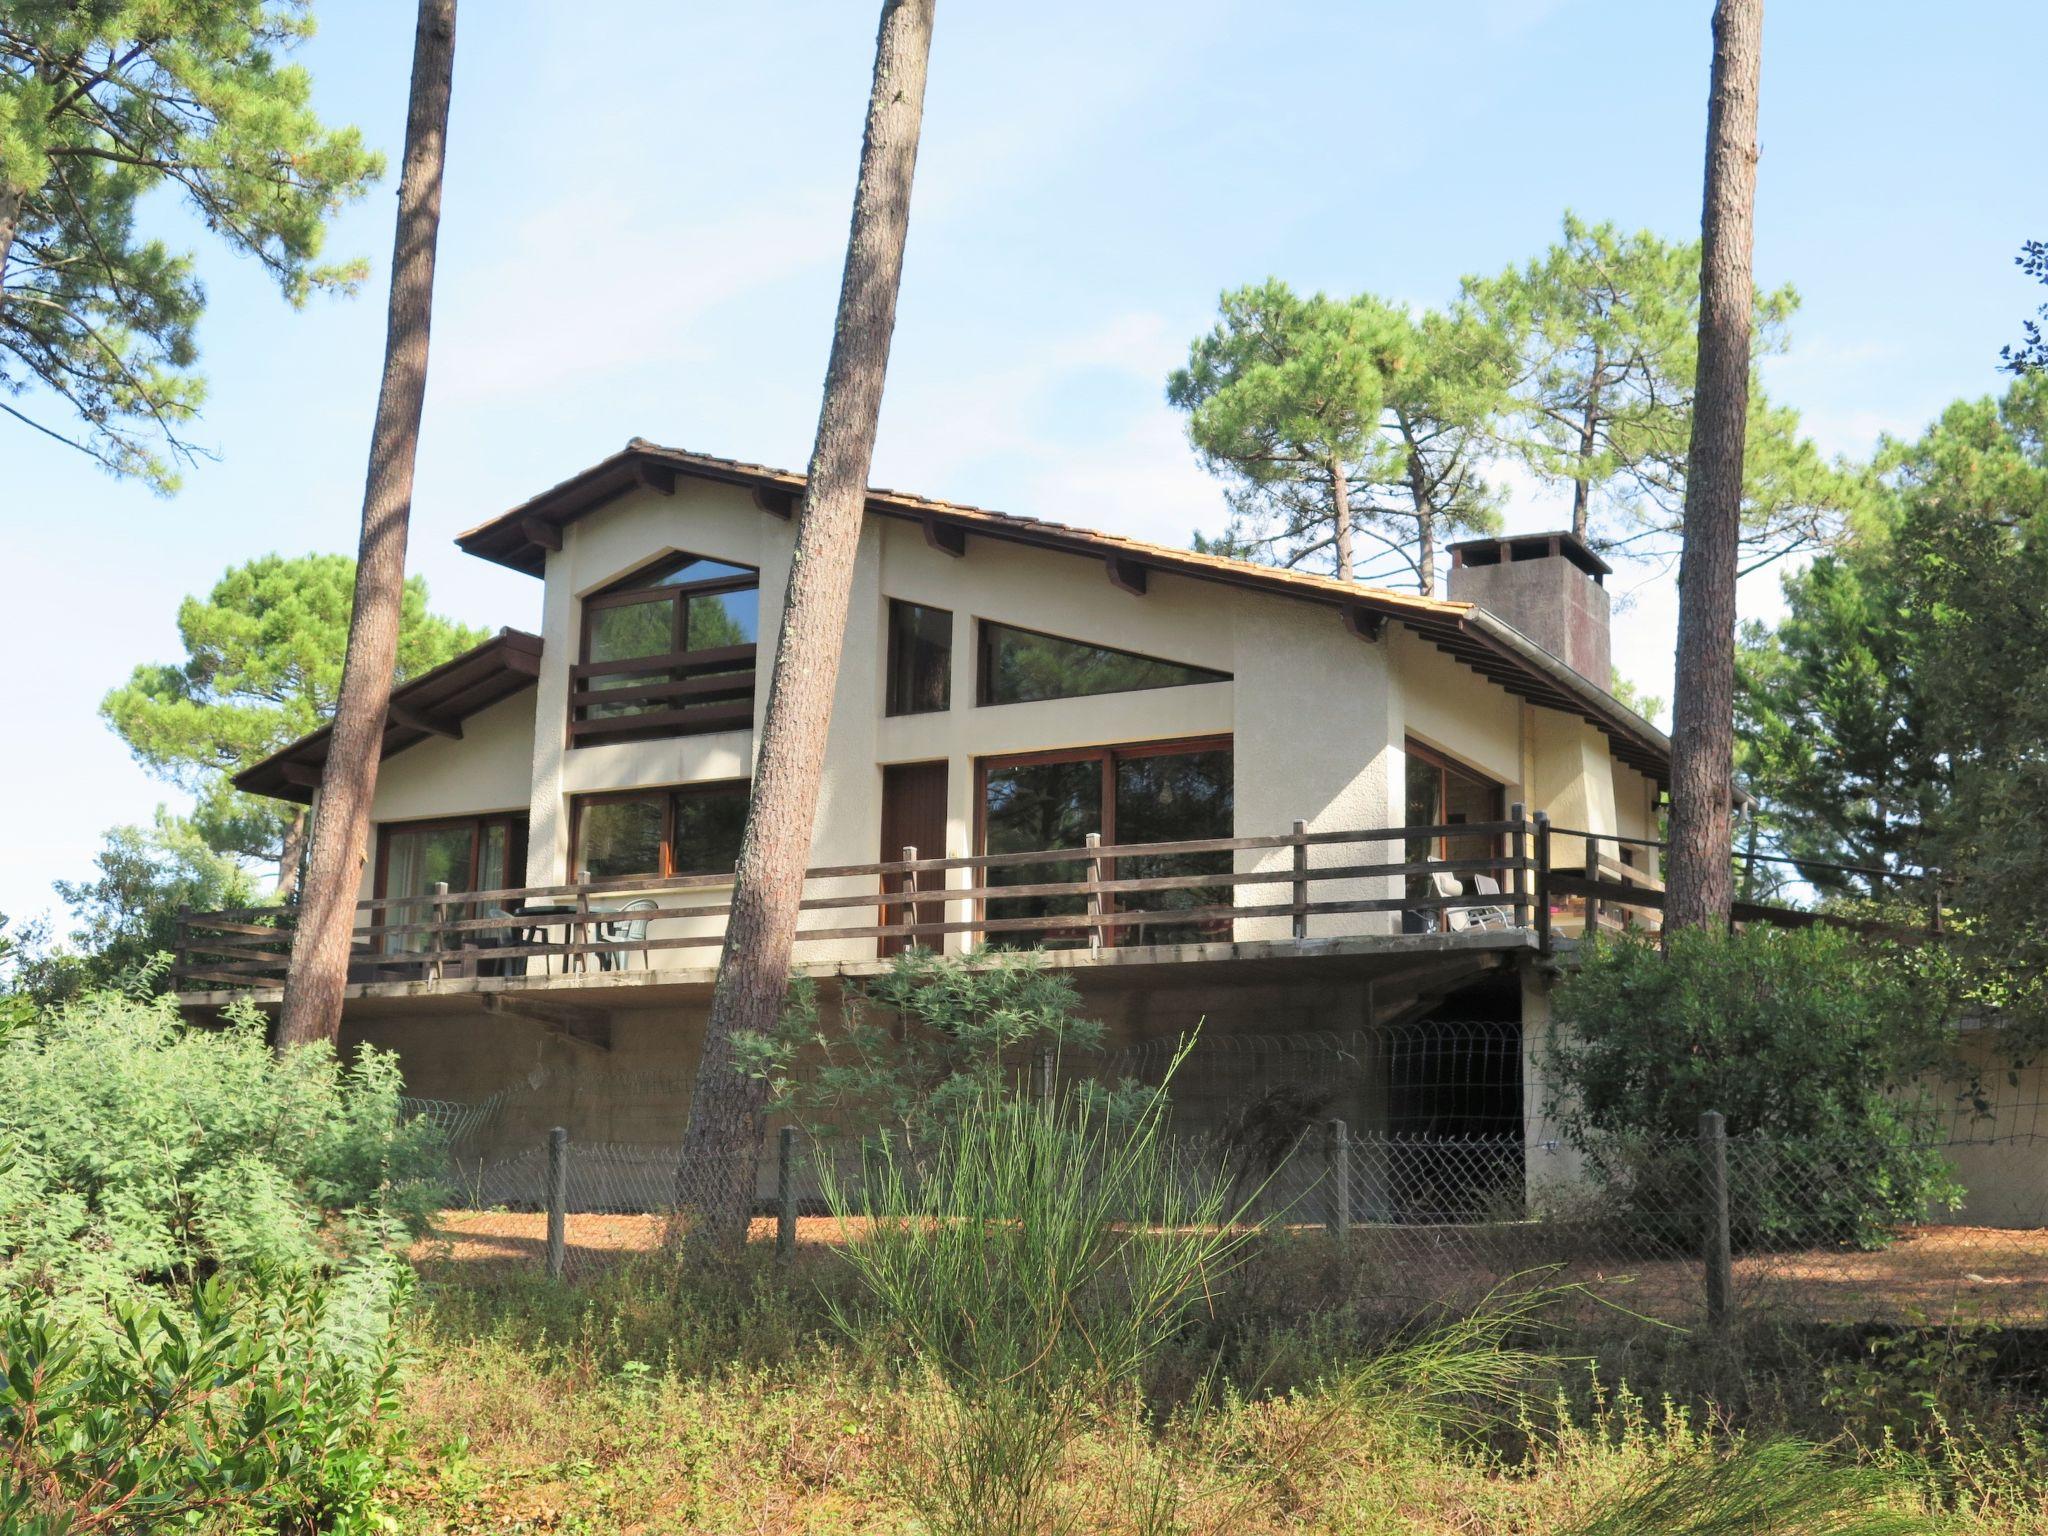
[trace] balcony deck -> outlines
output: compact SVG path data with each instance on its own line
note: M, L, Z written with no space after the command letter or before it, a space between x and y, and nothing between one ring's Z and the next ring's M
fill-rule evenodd
M1530 948L1547 942L1547 913L1535 898L1528 849L1544 841L1544 823L1516 815L1502 822L1442 827L1309 831L1302 822L1285 834L1109 846L1091 836L1083 847L939 859L906 848L900 860L808 870L801 902L795 966L815 974L862 975L885 969L890 950L915 945L967 955L1032 947L1057 966L1086 968L1269 963L1286 959L1470 949ZM655 879L582 880L569 884L360 901L348 996L361 998L704 986L713 972L730 908L730 876L692 875ZM219 1006L239 996L270 1003L281 988L291 935L290 909L253 907L182 916L175 974L187 1006ZM1498 856L1448 861L1408 859L1410 840L1446 836L1494 839Z
M793 969L813 977L865 978L888 969L890 950L915 945L974 958L1029 947L1053 967L1134 987L1203 966L1205 979L1411 975L1434 966L1492 969L1523 953L1546 955L1590 930L1656 929L1664 900L1661 881L1605 852L1603 844L1661 847L1645 840L1558 829L1516 807L1503 822L1310 832L1300 821L1286 834L1108 846L1091 836L1083 847L940 859L904 858L807 871ZM712 984L730 905L729 875L683 875L387 898L359 902L348 997L361 1015L442 999L460 1009L568 1006L643 1008L703 996ZM290 908L252 907L181 916L175 974L181 1006L204 1011L245 999L263 1007L279 1001L291 937ZM1738 903L1737 919L1793 925L1828 922L1912 938L1939 931L1938 903L1926 931L1888 928L1804 910ZM1489 839L1500 852L1485 858L1410 860L1415 841ZM1552 837L1577 839L1585 862L1553 868ZM1014 916L1017 903L1040 903L1039 911Z

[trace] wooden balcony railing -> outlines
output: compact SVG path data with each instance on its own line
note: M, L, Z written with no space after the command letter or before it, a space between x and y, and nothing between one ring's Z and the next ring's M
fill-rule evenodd
M1943 932L1942 877L1938 869L1901 870L1838 864L1737 850L1733 856L1738 897L1732 904L1731 921L1736 924L1760 922L1782 927L1835 926L1875 936L1917 940ZM1579 917L1587 931L1639 927L1660 931L1665 898L1663 881L1619 858L1623 849L1635 850L1637 858L1654 849L1661 859L1670 844L1657 840L1587 832L1558 827L1546 836L1584 839L1586 864L1579 868L1550 868L1546 849L1539 855L1545 866L1538 878L1549 895L1552 917ZM1852 878L1897 895L1910 892L1926 918L1919 924L1851 916L1840 912L1755 901L1741 895L1767 869L1789 870L1795 883L1820 874ZM1610 844L1617 857L1606 854Z
M799 910L823 921L798 930L798 960L821 945L896 940L940 950L954 934L982 947L1105 947L1145 941L1147 928L1227 941L1236 935L1309 940L1314 920L1391 913L1412 914L1417 925L1542 927L1526 849L1540 824L1519 816L1505 822L1310 832L1301 822L1286 834L1103 846L1093 836L1080 848L935 859L916 858L809 869ZM730 875L585 880L559 885L359 901L351 982L442 980L453 975L515 975L652 966L660 954L714 951L722 944ZM291 908L249 908L181 914L175 975L185 987L267 989L281 985L290 941ZM1491 838L1510 851L1482 859L1410 861L1406 842L1439 837ZM1458 895L1420 894L1409 887L1434 874L1454 877L1464 889ZM1002 916L1006 903L1053 902L1069 910ZM1060 865L1078 867L1076 877L1030 880L1029 871ZM1399 882L1393 894L1359 894L1359 882ZM1179 873L1131 874L1162 859L1182 867ZM1245 855L1273 855L1255 869L1232 867ZM653 903L628 912L613 904L627 900ZM1473 876L1486 876L1498 891L1479 891Z
M1547 953L1555 924L1565 931L1659 926L1665 897L1660 880L1607 855L1605 845L1662 850L1662 842L1551 827L1543 813L1524 818L1518 805L1503 822L1310 832L1300 821L1286 834L1103 846L1093 834L1082 847L928 860L910 848L897 860L807 870L799 912L823 917L797 933L799 962L825 945L913 944L940 950L956 935L972 948L1107 947L1148 943L1161 929L1201 941L1362 937L1375 930L1327 920L1397 912L1408 929L1526 928ZM731 876L715 875L584 880L568 884L359 901L351 983L398 982L656 967L656 956L695 951L705 965L723 940ZM186 989L275 989L283 980L291 934L292 908L248 907L181 916L174 975ZM1938 873L1926 871L1930 905L1924 928L1862 920L1831 913L1738 900L1734 920L1792 926L1827 923L1909 940L1941 932ZM1500 854L1459 860L1410 860L1405 845L1439 838L1492 839ZM1558 868L1551 858L1553 837L1584 840L1585 864ZM1003 916L1004 905L1024 901L1059 903L1063 910ZM1181 867L1170 874L1131 874L1164 859ZM1459 894L1435 894L1438 876L1449 877ZM1897 881L1896 871L1862 871Z
M682 735L749 727L752 723L756 648L751 643L615 661L577 663L571 667L569 735L571 746L641 735Z

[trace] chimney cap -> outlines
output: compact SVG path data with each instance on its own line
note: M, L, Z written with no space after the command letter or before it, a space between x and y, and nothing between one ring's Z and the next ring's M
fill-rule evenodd
M1453 566L1484 566L1544 558L1564 558L1603 585L1605 575L1612 573L1612 567L1592 551L1585 541L1568 530L1527 534L1492 536L1456 542L1448 545Z

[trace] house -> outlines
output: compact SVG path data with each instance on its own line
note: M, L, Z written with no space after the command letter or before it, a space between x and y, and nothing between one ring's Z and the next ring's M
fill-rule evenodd
M1448 599L1432 600L879 489L866 503L796 961L831 982L874 973L910 941L958 954L1029 945L1068 971L1121 1050L1139 1050L1202 1024L1205 1041L1404 1030L1425 1049L1432 1021L1485 1021L1492 1063L1461 1089L1458 1124L1523 1124L1531 1045L1545 1024L1545 951L1588 921L1630 921L1629 893L1657 889L1655 832L1670 743L1610 694L1607 567L1570 533L1473 541L1453 547ZM344 1035L399 1051L412 1093L466 1105L526 1084L508 1146L561 1122L581 1141L673 1142L687 1107L791 554L799 475L633 441L618 453L459 537L460 548L544 583L540 633L507 632L395 691L384 739ZM252 911L191 918L181 963L186 1007L203 1013L241 995L274 1002L283 963L269 917ZM1329 1109L1365 1132L1416 1124L1415 1081L1370 1065ZM328 740L318 731L241 774L244 790L310 803ZM1227 1117L1228 1082L1184 1112Z

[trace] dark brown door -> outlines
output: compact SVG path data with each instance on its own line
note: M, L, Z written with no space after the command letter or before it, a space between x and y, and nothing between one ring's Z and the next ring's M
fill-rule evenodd
M885 862L898 861L905 847L915 847L921 860L946 856L948 766L942 761L886 765L883 770L883 805L881 819L880 858ZM920 902L910 909L917 923L944 922L944 902ZM879 940L879 954L885 958L909 948L911 940L903 937L884 937ZM938 890L944 887L944 871L928 871L916 876L919 890ZM880 921L886 924L904 923L904 907L886 908ZM923 948L943 949L943 935L935 933L917 938ZM904 890L903 876L890 876L889 890Z

